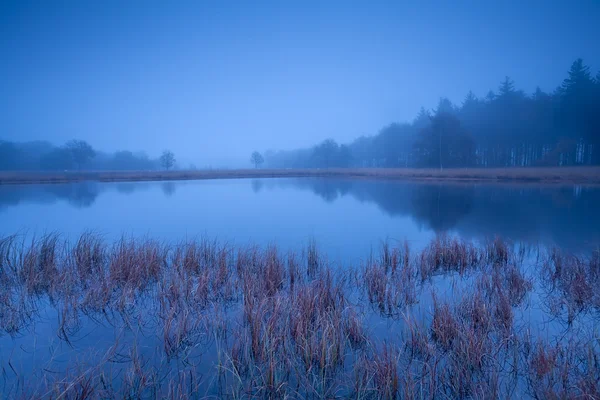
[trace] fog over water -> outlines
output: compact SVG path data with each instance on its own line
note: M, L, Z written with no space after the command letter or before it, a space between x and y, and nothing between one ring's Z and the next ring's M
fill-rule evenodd
M356 398L364 399L597 398L600 391L600 70L600 0L461 1L176 1L80 1L2 0L0 8L0 399L166 398L297 399Z

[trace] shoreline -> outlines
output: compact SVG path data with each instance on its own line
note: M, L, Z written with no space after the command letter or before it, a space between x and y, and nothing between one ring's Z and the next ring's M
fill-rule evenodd
M256 169L210 170L193 171L189 170L167 171L93 171L71 172L0 172L0 185L46 184L80 182L84 181L115 182L156 181L232 179L283 178L339 178L450 182L530 183L569 184L600 184L600 167L533 167L535 168L451 169L440 170L428 169L355 168L347 169Z

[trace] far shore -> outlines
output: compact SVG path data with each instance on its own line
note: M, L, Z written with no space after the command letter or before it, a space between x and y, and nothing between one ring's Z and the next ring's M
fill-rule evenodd
M41 184L64 183L87 181L112 182L227 179L278 178L350 178L429 181L479 182L549 183L564 184L600 184L600 167L535 167L533 168L472 168L452 169L378 168L292 169L241 169L219 170L125 171L79 171L57 172L16 172L0 171L0 185L19 184Z

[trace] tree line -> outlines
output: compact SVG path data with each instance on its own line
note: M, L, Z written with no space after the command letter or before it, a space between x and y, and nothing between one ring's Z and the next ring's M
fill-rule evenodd
M162 168L169 169L176 167L176 160L174 154L166 149L159 158L151 158L143 152L119 151L112 153L107 153L95 150L88 142L81 140L71 140L61 146L56 146L46 141L37 141L20 143L0 140L0 171L60 171L93 170L154 170Z
M457 167L486 167L600 165L600 71L594 78L587 66L579 59L573 62L566 78L553 92L547 93L538 88L531 95L516 89L513 81L507 76L500 84L497 92L489 91L485 97L479 98L470 91L459 106L442 97L434 110L422 109L411 123L393 123L380 130L376 135L360 137L348 144L340 144L330 138L310 148L287 151L268 151L263 154L252 152L250 162L257 168L263 165L273 168L418 167L448 168ZM166 149L159 158L153 159L142 153L120 151L110 154L96 151L85 141L73 140L60 147L44 141L21 143L0 140L0 170L78 170L82 169L111 170L144 170L177 168L175 155Z
M378 134L371 136L363 136L347 144L339 144L330 138L311 148L288 151L269 151L265 153L265 163L272 168L387 167L430 167L437 168L460 167L487 167L600 165L600 71L594 78L587 66L579 59L573 62L566 78L552 93L546 93L538 87L532 95L516 89L513 80L506 76L496 91L489 91L485 97L479 98L470 91L460 105L453 104L448 98L441 98L435 110L422 109L411 123L393 123L380 130Z

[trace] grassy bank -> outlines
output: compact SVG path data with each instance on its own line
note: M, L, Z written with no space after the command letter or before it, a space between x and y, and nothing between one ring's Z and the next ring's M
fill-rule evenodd
M564 168L517 168L495 169L447 169L443 170L429 169L395 169L373 168L346 169L256 169L187 171L132 171L88 172L0 172L0 184L66 183L84 181L119 182L148 181L223 179L246 178L285 178L314 177L392 179L442 181L523 182L582 184L600 184L600 167L566 167Z
M275 248L237 247L204 239L169 245L148 239L124 239L108 244L95 234L86 234L70 244L53 234L25 243L17 237L0 238L0 332L11 335L17 342L13 347L4 335L0 393L12 398L202 398L206 396L236 398L524 398L595 398L600 392L600 352L596 328L600 303L600 256L578 257L555 250L525 249L497 239L482 245L441 236L419 251L404 243L382 243L380 250L356 267L330 265L313 241L301 251L283 254ZM54 333L60 342L45 347L47 338L38 337L34 328ZM35 337L35 352L17 340L24 337ZM102 342L87 338L90 332L101 330ZM34 367L22 360L36 353ZM540 313L542 325L531 314ZM66 353L57 352L63 342Z

